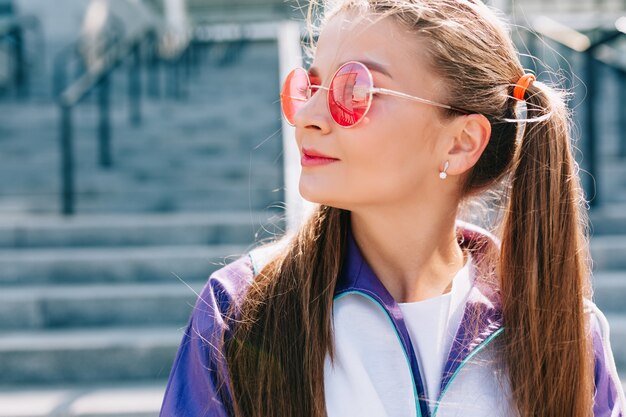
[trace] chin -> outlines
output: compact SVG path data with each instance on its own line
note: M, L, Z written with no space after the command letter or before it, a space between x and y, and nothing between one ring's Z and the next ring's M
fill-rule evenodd
M311 192L310 190L303 190L301 186L299 192L299 193L303 199L312 203L326 205L328 205L328 200L324 195L320 195L320 193Z
M306 181L311 178L303 179L301 176L299 183L299 193L302 198L312 203L346 210L350 210L354 207L354 202L349 200L351 196L339 187L332 187L321 182L311 181Z
M351 210L351 205L347 202L343 200L332 199L327 195L314 194L304 193L301 189L300 194L302 198L311 203L322 205L339 209L347 210Z
M308 187L300 180L299 189L299 193L302 198L312 203L332 206L332 200L329 195L327 187L324 189L326 187Z

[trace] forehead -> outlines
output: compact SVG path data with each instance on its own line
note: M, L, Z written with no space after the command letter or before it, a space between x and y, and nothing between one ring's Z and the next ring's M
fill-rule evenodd
M421 77L429 77L429 70L426 64L422 41L389 17L382 18L369 15L359 15L353 12L342 11L333 16L322 29L316 46L314 58L311 66L316 74L323 79L330 77L337 68L345 62L353 60L372 63L369 67L374 70L381 66L393 79L402 79L407 76L414 77L417 73Z

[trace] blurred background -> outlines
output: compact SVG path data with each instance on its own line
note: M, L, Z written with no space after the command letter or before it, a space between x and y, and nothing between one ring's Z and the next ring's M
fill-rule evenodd
M280 119L279 84L290 67L302 64L300 41L305 32L302 21L306 3L286 0L0 0L0 417L37 416L157 416L170 368L192 305L210 273L249 250L254 243L282 232L305 210L294 188L300 166L291 128ZM535 72L540 80L559 84L575 93L570 103L581 175L590 204L595 300L610 320L612 345L622 378L626 382L626 93L626 0L494 0L488 3L507 15L526 68Z

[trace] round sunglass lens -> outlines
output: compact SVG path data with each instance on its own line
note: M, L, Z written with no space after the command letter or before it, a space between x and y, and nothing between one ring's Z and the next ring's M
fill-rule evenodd
M296 68L290 72L286 78L282 88L280 96L281 100L281 108L284 116L290 125L294 125L294 118L297 111L305 104L308 99L309 83L309 79L305 70L301 68Z
M365 115L369 108L371 101L371 91L373 84L371 76L368 70L363 64L355 62L349 62L340 67L336 73L330 85L328 98L329 102L329 108L332 118L340 125L346 127L352 126L359 122Z

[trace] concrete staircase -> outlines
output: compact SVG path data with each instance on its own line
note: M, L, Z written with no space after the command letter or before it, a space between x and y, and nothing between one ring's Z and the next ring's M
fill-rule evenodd
M76 164L77 209L78 213L143 212L173 212L181 210L232 209L261 209L281 200L281 192L271 193L282 182L280 126L278 95L277 53L274 43L243 50L247 59L235 72L228 66L209 65L199 68L197 76L191 78L187 86L187 98L181 101L144 99L142 105L145 121L140 127L133 127L128 122L128 102L125 89L127 71L116 72L113 81L117 85L112 98L112 144L114 165L112 169L101 169L97 163L97 137L98 115L95 96L77 108L74 115ZM59 213L59 110L49 102L24 102L0 101L0 147L3 157L0 175L6 179L2 184L0 198L0 213ZM219 57L224 46L215 45L206 52ZM255 66L252 72L247 65Z
M47 217L1 224L1 236L17 238L3 242L0 251L1 288L0 303L0 416L155 416L158 412L166 380L186 322L196 297L210 273L246 251L250 243L269 234L258 229L261 222L278 225L281 220L268 218L268 212L242 212L151 215L119 215L79 216L70 220Z
M106 171L97 166L97 107L91 98L76 112L77 216L67 218L59 216L58 112L49 99L23 100L8 98L0 102L0 356L0 416L156 416L174 356L195 299L210 273L249 250L252 244L284 230L280 120L278 101L278 51L274 41L254 41L242 48L232 63L220 61L229 45L216 44L203 51L200 65L192 71L183 99L161 98L142 102L143 124L135 128L127 122L126 71L115 76L112 103L114 167Z

